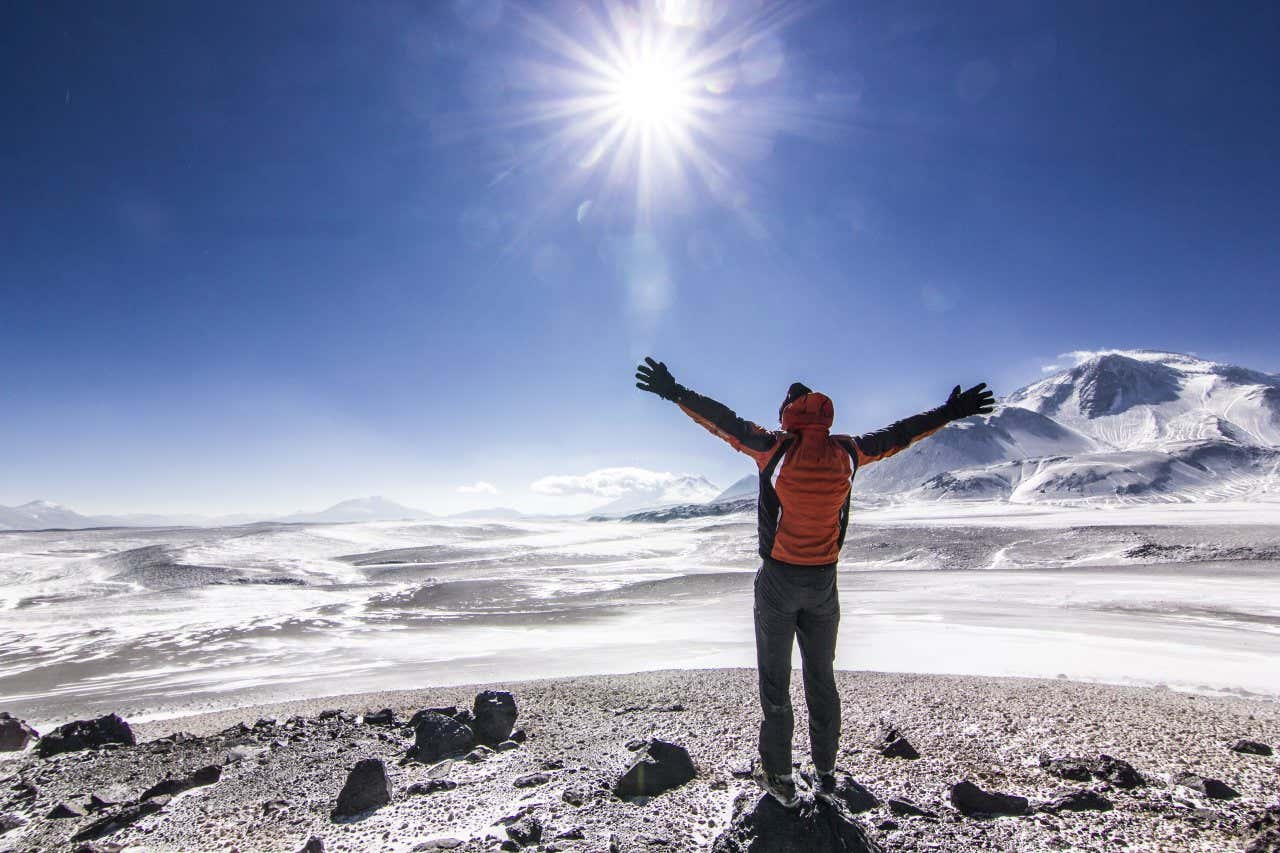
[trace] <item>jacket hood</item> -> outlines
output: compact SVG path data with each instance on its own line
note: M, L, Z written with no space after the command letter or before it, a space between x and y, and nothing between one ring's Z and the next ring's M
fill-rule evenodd
M816 429L829 432L834 420L834 407L832 401L826 395L816 392L810 392L795 399L782 410L781 425L786 432L797 432Z

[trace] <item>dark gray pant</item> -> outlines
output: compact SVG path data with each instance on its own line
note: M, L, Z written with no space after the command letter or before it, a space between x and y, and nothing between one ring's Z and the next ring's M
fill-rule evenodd
M763 713L759 746L762 765L766 773L790 774L794 718L789 691L793 637L799 641L806 701L808 709L811 756L817 770L834 770L840 729L840 704L833 668L840 612L835 566L815 567L782 565L766 560L756 574L754 600L755 629L760 695Z

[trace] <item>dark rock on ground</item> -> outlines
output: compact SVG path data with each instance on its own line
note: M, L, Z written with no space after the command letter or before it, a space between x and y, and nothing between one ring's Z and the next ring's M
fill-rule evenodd
M1247 841L1243 853L1280 853L1280 805L1274 805L1269 807L1257 818L1249 823L1246 832Z
M147 800L129 803L79 829L72 837L72 841L94 840L119 830L136 822L144 817L161 811L169 802L170 797L158 797Z
M363 716L364 723L372 725L390 726L396 724L394 711L390 708L385 708L378 711L366 712Z
M414 846L413 851L418 852L425 851L452 850L461 847L464 843L462 840L454 838L438 838L422 842Z
M0 835L27 824L27 819L19 815L8 813L0 814Z
M497 744L496 749L500 752L510 751L519 748L520 744L516 741L508 739Z
M1050 774L1069 781L1087 782L1092 780L1093 774L1087 759L1068 757L1053 758L1043 753L1039 758L1039 766Z
M886 757L914 760L920 757L918 752L896 727L886 724L880 724L877 728L873 744L877 751L882 755Z
M58 803L45 815L49 819L54 819L77 818L85 816L85 811L75 804L63 801Z
M450 717L432 712L428 712L421 715L415 727L415 742L409 753L410 756L424 762L431 763L446 758L465 754L475 745L475 738L471 728Z
M510 840L523 847L535 844L541 841L544 829L540 820L532 815L527 815L506 827L506 832Z
M1188 772L1180 772L1173 777L1173 784L1194 790L1212 799L1234 799L1240 796L1239 792L1220 780Z
M847 773L837 771L836 775L837 781L835 791L835 795L851 813L856 814L870 810L880 805L880 801L873 793ZM801 776L811 789L816 789L816 779L808 773L802 773Z
M814 801L804 800L798 808L786 809L768 794L755 799L746 795L735 801L735 814L730 826L715 839L712 853L824 853L831 850L840 853L878 853L881 849L867 834L860 824L842 809L819 800Z
M528 735L524 728L518 727L511 732L510 739L515 742L521 744L526 742Z
M1003 815L1021 815L1027 812L1030 803L1025 797L985 791L971 782L965 780L951 786L949 793L949 800L959 811L967 816L982 815L998 816Z
M407 724L412 728L416 728L417 725L426 714L436 714L452 718L456 717L459 709L455 706L442 706L422 709L414 713Z
M222 765L209 765L198 769L183 777L167 778L149 788L139 796L138 800L144 800L159 796L171 796L193 788L210 785L219 781L222 771Z
M426 795L443 791L449 791L457 788L457 782L447 779L429 779L427 780L413 783L406 789L406 793L410 795Z
M37 753L43 758L59 753L101 747L109 744L136 745L136 739L129 725L115 713L92 720L77 720L59 727L41 738L37 744Z
M938 818L938 814L934 812L922 808L906 800L890 799L887 803L892 813L898 816L913 816L931 818Z
M545 773L541 772L534 772L519 776L513 781L513 785L518 788L523 788L532 787L544 784L551 778Z
M652 796L691 781L696 775L696 770L688 753L682 746L654 738L649 742L615 784L613 789L616 796Z
M1051 813L1057 813L1061 811L1107 811L1113 809L1113 804L1105 797L1094 791L1082 789L1058 797L1040 806L1040 811Z
M1046 755L1040 755L1039 766L1052 775L1072 781L1085 782L1095 779L1107 782L1118 787L1128 789L1145 785L1145 779L1126 761L1101 753L1097 758L1089 758L1074 756L1051 758Z
M469 752L464 757L466 761L474 763L482 761L486 759L495 751L481 744Z
M298 853L325 853L325 849L323 841L320 837L312 835L305 843Z
M23 720L13 717L7 712L0 712L0 751L21 751L39 738L38 732Z
M359 760L349 773L331 815L332 818L350 817L385 805L391 801L392 795L391 783L384 764L381 760L373 758Z
M1273 750L1271 746L1257 741L1246 739L1238 739L1231 747L1232 751L1239 753L1263 756L1273 756Z
M509 692L485 690L476 695L473 706L474 730L476 738L480 743L496 744L507 739L511 736L518 713L514 697Z
M576 826L566 830L562 831L555 836L556 840L583 840L585 837L585 831L583 826Z

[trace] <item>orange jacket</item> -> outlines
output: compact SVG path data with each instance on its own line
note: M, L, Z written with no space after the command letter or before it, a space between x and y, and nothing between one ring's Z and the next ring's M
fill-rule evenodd
M858 468L893 455L945 426L949 419L940 408L901 420L882 430L857 436L829 434L835 416L831 399L815 391L799 397L784 408L781 431L770 431L743 419L722 404L680 386L674 401L695 421L756 461L760 474L758 506L759 552L763 558L791 565L824 566L836 564L847 530L852 479Z

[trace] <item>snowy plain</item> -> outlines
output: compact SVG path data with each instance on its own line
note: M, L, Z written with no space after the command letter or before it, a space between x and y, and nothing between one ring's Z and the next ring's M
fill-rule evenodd
M750 583L757 564L753 513L661 523L567 520L472 520L0 533L0 706L43 728L83 714L115 711L137 720L278 700L363 691L593 673L754 665ZM841 669L1060 677L1280 698L1280 502L1063 507L984 502L919 503L856 511L842 557L840 587L843 615L837 665Z

